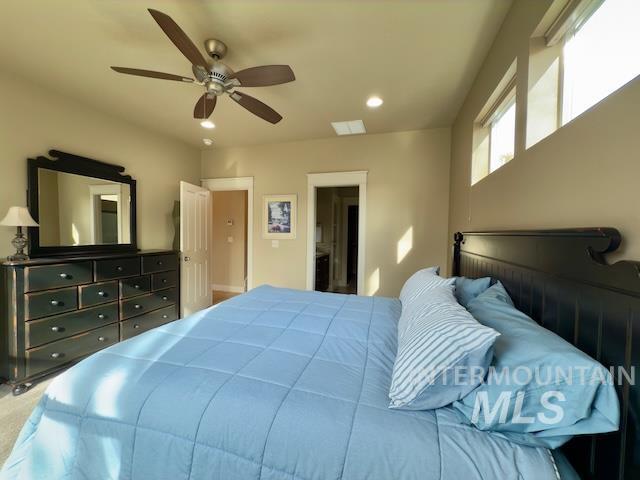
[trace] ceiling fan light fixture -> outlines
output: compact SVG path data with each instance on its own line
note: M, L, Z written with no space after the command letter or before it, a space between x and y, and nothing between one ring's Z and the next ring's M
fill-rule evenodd
M195 79L161 72L123 67L110 67L115 71L123 74L192 83L205 88L205 92L194 106L193 117L202 121L201 126L206 129L216 128L213 122L207 120L215 108L218 96L229 94L234 101L249 112L270 123L275 124L282 120L282 116L270 107L252 96L232 90L237 86L250 87L260 87L283 84L296 80L290 65L266 65L251 67L235 72L220 60L228 51L225 43L216 39L208 39L205 43L205 49L214 62L207 61L200 51L175 21L165 13L152 9L147 10L168 38L191 64Z
M382 105L383 101L380 97L376 96L372 96L367 99L366 104L369 108L376 108Z

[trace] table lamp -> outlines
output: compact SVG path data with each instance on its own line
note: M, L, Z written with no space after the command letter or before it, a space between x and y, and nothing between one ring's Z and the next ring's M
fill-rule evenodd
M23 233L22 228L25 227L39 227L38 223L32 218L27 208L26 207L12 206L9 209L6 215L2 221L0 221L0 225L4 226L17 227L17 232L15 237L11 243L16 249L16 254L6 257L10 261L19 261L29 259L28 255L24 254L24 249L27 243L27 240Z

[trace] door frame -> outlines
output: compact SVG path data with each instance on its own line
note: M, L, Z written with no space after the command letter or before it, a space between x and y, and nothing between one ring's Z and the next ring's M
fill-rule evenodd
M366 192L368 171L349 171L345 172L307 173L308 187L307 216L307 253L306 286L307 290L315 290L315 256L316 244L315 240L316 218L316 191L318 187L331 187L354 186L359 187L359 211L358 234L358 254L357 295L364 295L365 289L365 257L366 235Z
M202 179L201 182L202 187L207 188L212 192L219 191L247 191L247 263L246 267L247 271L247 280L246 291L253 289L253 241L254 219L253 215L254 207L254 177L227 177L225 178L216 178Z
M94 184L89 186L90 203L91 207L90 209L91 239L93 244L102 242L101 234L98 231L97 219L99 215L99 206L98 197L102 195L117 195L117 213L118 243L128 243L124 241L124 229L128 222L125 223L123 217L124 211L122 203L123 199L123 184Z

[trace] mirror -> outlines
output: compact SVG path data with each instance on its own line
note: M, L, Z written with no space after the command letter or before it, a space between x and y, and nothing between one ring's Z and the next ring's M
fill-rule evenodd
M130 192L129 185L107 180L41 168L38 171L38 198L40 245L49 247L112 244L130 244Z
M31 214L39 224L39 228L29 228L30 256L80 253L104 253L136 250L135 197L135 180L121 173L124 168L87 158L53 150L48 153L58 159L53 160L43 157L29 160L29 206Z

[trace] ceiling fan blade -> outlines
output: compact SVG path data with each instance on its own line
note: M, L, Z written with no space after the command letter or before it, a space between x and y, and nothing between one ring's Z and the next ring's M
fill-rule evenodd
M190 62L194 65L206 66L207 64L202 54L185 33L171 17L159 11L152 9L148 9L149 12L164 32L174 44Z
M283 117L270 107L262 102L246 94L236 91L230 94L231 99L257 116L273 124L278 123Z
M208 95L210 94L204 93L200 98L196 104L194 108L194 118L199 119L207 119L213 112L217 102L217 97L214 95L210 97Z
M234 73L230 78L237 78L243 87L251 87L268 86L286 83L295 80L295 76L290 66L286 65L269 65L265 66L261 66L248 68Z
M156 78L160 79L177 81L186 82L193 82L194 80L188 77L184 77L177 75L147 70L112 66L111 69L119 73L145 77Z

